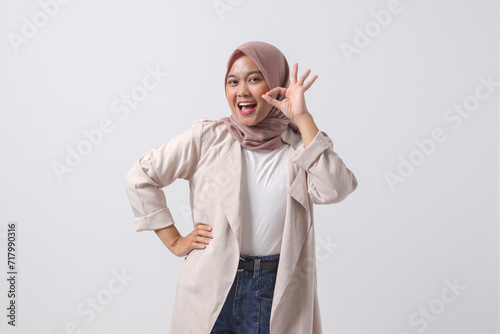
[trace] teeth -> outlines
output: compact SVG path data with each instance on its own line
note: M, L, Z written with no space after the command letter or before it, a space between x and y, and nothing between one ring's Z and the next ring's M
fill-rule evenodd
M239 103L240 106L254 105L256 103Z

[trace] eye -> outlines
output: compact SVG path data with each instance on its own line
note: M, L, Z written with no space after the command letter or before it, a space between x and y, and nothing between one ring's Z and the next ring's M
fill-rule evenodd
M232 84L238 82L234 80L230 80L226 83L228 84Z
M250 79L250 81L255 80L256 81L260 81L260 78L256 77L254 77Z

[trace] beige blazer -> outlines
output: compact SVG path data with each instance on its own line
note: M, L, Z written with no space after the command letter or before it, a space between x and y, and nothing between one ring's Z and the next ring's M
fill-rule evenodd
M170 334L209 334L220 312L234 280L239 262L241 238L241 172L242 146L231 135L222 121L215 121L202 118L193 123L191 129L174 137L160 147L145 153L126 175L126 188L135 218L135 231L143 231L164 228L174 223L162 189L179 178L189 180L191 209L194 226L201 222L212 226L214 236L210 244L204 249L194 249L184 258L175 296ZM357 188L357 181L354 175L334 151L332 141L325 132L319 131L311 143L304 149L301 136L288 127L282 135L283 141L289 144L287 205L280 257L270 318L270 334L322 334L320 311L317 292L315 237L313 218L313 204L330 204L340 202Z

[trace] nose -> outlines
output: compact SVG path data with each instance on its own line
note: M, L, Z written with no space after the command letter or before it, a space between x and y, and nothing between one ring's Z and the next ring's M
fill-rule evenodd
M247 96L249 95L249 91L246 82L242 82L238 87L238 91L237 93L238 97Z

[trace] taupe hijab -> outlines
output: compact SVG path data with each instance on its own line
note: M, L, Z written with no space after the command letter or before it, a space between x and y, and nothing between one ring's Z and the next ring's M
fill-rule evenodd
M244 147L251 150L268 149L275 149L281 147L282 143L281 136L289 125L294 131L299 132L298 126L278 109L272 106L270 111L266 117L258 123L252 126L246 126L242 124L233 113L228 117L221 118L225 124L232 136ZM280 50L271 44L260 41L252 41L243 44L233 51L227 64L225 79L230 70L234 61L243 54L247 55L258 67L263 74L265 80L270 89L280 86L288 89L289 81L289 66L287 60ZM277 100L281 100L285 97L278 93Z

